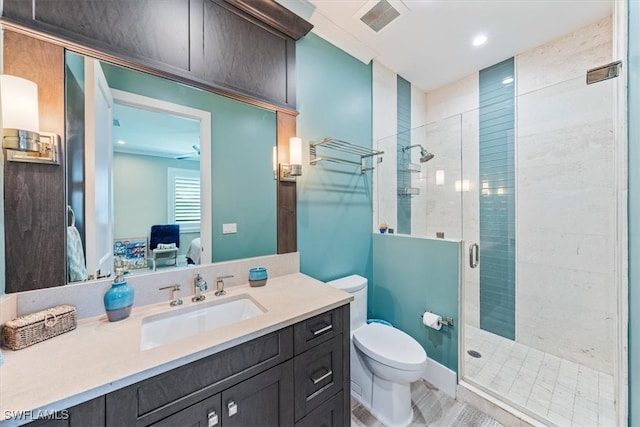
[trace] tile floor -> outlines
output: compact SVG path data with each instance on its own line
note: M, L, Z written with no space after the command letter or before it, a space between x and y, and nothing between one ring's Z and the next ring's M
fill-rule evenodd
M477 328L467 325L465 335L466 346L465 351L466 379L490 390L508 399L515 407L543 418L560 427L580 427L615 426L615 410L613 377L592 369L528 347ZM471 357L466 351L473 350L481 352L482 358Z
M419 381L412 384L412 404L414 412L414 416L411 426L450 427L465 427L469 426L480 427L503 427L497 421L466 403L462 403L452 398L425 381ZM382 423L370 414L368 410L352 398L351 409L351 427L384 427Z

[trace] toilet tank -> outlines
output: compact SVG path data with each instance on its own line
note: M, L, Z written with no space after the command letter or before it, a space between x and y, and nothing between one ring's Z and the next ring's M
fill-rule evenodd
M351 333L366 323L367 315L367 279L358 275L352 275L327 282L328 285L340 289L353 295L354 299L350 305L350 313L351 323L350 327Z

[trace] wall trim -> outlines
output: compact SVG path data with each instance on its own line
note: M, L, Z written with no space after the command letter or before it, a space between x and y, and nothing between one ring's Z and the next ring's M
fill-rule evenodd
M422 378L454 399L456 398L457 378L456 372L439 363L431 358L427 358L427 366Z

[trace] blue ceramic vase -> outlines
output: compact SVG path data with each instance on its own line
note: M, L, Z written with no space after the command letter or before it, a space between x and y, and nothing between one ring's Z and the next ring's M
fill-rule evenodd
M251 268L249 271L249 283L251 287L255 287L264 286L267 280L267 269L263 267L259 267L255 268Z
M130 315L134 299L134 289L129 286L126 281L124 281L120 275L116 275L116 279L109 290L104 294L104 305L109 322L113 322L125 319Z

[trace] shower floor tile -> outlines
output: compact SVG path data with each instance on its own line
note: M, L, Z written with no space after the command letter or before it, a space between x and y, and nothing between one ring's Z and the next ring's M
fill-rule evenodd
M465 377L471 381L501 395L511 402L515 407L543 418L561 427L579 426L583 427L616 426L613 380L612 376L535 349L523 345L466 324L465 368ZM466 351L475 350L481 354L480 358L471 357Z

